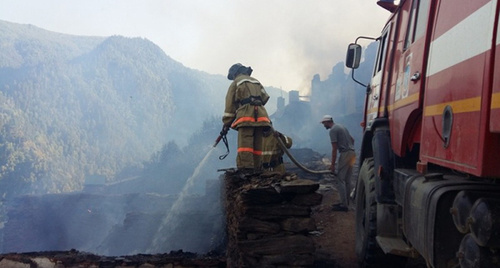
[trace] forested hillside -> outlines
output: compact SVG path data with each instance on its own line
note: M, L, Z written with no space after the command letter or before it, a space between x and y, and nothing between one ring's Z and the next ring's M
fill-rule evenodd
M81 189L86 176L101 175L112 181L115 174L125 168L141 167L157 151L170 142L186 145L191 135L201 128L204 121L222 113L225 93L230 81L221 75L213 75L188 68L172 59L156 45L145 39L116 36L108 37L86 37L61 34L44 30L31 25L23 25L0 21L0 119L0 195L4 197L25 193L65 192Z

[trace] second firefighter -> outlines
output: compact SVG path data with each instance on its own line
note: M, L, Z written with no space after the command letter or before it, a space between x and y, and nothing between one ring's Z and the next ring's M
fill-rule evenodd
M291 138L281 133L270 128L266 128L264 132L263 148L262 155L262 163L264 171L273 172L277 172L283 174L286 172L285 166L283 162L283 157L284 151L280 145L280 140L287 149L291 148L293 142Z

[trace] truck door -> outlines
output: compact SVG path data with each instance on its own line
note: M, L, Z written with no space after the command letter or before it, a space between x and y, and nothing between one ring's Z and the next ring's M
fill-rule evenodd
M366 117L365 120L367 128L370 129L375 118L377 118L383 115L383 111L381 108L381 102L382 96L381 90L383 77L387 77L388 72L384 67L386 63L389 43L389 37L391 26L390 22L384 29L380 38L379 43L376 62L375 61L373 75L369 86L370 88L365 109L366 109L365 113Z
M426 79L426 86L422 127L421 160L472 174L478 176L486 176L500 173L498 167L489 167L490 159L485 158L486 153L495 149L492 143L484 142L487 135L488 115L491 108L490 96L491 92L490 86L492 47L495 42L496 30L497 0L439 0L437 4L430 45Z
M431 0L415 0L411 1L404 1L400 13L399 41L397 45L394 63L393 87L390 92L389 103L388 107L391 130L391 139L394 153L403 157L407 149L411 149L414 143L419 142L419 123L421 119L423 91L423 85L425 81L426 58L425 55L427 50L426 43L426 32L428 24Z
M497 19L497 36L496 35L495 49L496 53L495 54L494 67L493 74L494 80L493 78L492 97L490 107L491 111L490 120L490 131L496 133L500 133L500 35L498 31L500 31L500 20Z

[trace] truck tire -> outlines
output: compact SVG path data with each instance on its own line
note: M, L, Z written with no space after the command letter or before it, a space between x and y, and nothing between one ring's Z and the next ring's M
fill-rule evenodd
M375 186L374 162L373 158L368 158L364 160L359 173L359 177L357 185L356 204L356 240L355 249L358 261L359 267L403 267L405 262L405 258L393 255L385 254L376 242L377 228L377 207Z

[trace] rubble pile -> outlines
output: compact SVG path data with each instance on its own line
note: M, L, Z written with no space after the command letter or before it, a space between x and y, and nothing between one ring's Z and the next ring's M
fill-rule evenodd
M328 169L330 165L330 159L308 148L293 148L289 150L290 152L298 162L302 164L307 168L311 170L316 170L316 171ZM297 174L297 176L303 179L307 179L317 181L323 179L324 175L319 174L315 174L309 173L296 166L290 159L287 155L284 155L284 163L287 171L291 173Z
M6 254L0 255L0 267L9 267L7 268L17 267L21 268L38 267L44 268L49 267L65 268L66 267L155 267L182 268L195 268L199 267L212 268L218 268L227 267L223 257L205 255L201 256L193 253L186 253L181 250L164 254L149 255L145 254L140 254L131 256L111 257L104 257L95 255L88 253L72 250L70 251L38 252L17 254Z
M5 222L0 222L0 249L0 253L23 252L63 251L73 249L99 255L112 256L131 255L141 253L162 253L180 249L190 252L206 253L220 247L224 230L220 192L221 184L220 180L207 180L205 187L205 194L190 194L185 196L178 212L168 224L164 221L178 199L178 195L162 195L151 193L110 194L103 192L74 192L70 193L20 196L8 201L6 207ZM152 241L159 236L161 240L159 248L153 248ZM163 224L168 226L167 231L158 233Z
M227 267L305 267L314 265L315 245L311 233L316 232L316 224L311 215L311 207L321 204L322 194L315 192L319 189L319 184L310 180L300 179L295 175L283 175L243 177L236 172L227 171L225 176L227 233Z

